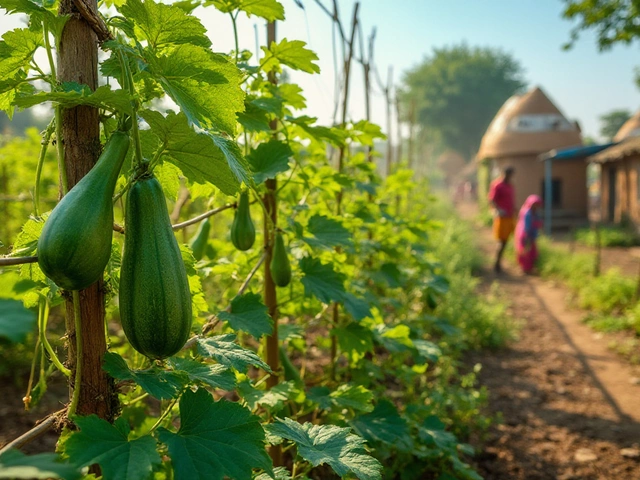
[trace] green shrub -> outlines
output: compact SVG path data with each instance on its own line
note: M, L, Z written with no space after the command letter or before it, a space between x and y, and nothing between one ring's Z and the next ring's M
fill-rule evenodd
M640 244L640 237L630 228L626 228L623 226L606 226L599 227L600 243L602 247L626 247L635 246ZM591 247L595 247L597 242L597 238L595 230L588 228L584 228L576 231L575 236L576 241L580 243Z
M579 290L578 297L580 307L599 313L608 314L624 311L635 303L636 283L634 279L624 277L618 269L610 269L601 276L595 277L586 282L582 281Z

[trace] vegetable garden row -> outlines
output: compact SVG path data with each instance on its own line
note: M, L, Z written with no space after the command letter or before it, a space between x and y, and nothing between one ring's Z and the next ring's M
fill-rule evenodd
M153 0L115 2L104 16L85 0L50 2L0 0L0 6L11 13L27 13L30 25L7 32L0 43L1 107L8 112L50 102L56 112L43 135L33 183L33 208L16 238L6 239L11 252L0 260L0 355L5 362L24 343L33 347L25 407L34 407L46 392L48 382L65 377L71 393L67 403L31 431L0 449L0 478L208 479L401 478L480 478L464 460L474 453L464 441L490 423L481 413L485 393L475 387L475 372L460 372L460 355L468 348L497 347L512 335L500 303L486 304L476 299L471 271L479 259L467 248L473 236L427 194L429 187L400 165L384 180L375 171L373 141L385 138L379 127L365 120L351 121L344 110L341 123L329 128L298 112L306 106L303 91L295 84L277 82L283 68L318 74L317 57L299 40L276 39L276 22L285 18L282 5L275 0L222 0L157 3ZM247 52L215 53L195 9L214 8L228 15L235 28L239 14L255 15L271 23L259 63ZM18 449L49 428L61 432L56 453L24 455ZM38 65L34 56L40 48L47 52L48 68ZM174 112L159 108L167 97L176 105ZM343 80L347 104L349 79L347 63ZM62 200L53 206L57 178ZM6 226L16 221L5 208ZM98 72L109 81L98 87ZM106 55L98 64L98 46Z

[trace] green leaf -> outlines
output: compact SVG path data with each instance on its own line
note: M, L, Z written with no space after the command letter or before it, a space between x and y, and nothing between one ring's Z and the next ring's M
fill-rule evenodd
M246 402L248 407L253 410L259 405L267 407L273 411L277 411L281 409L286 401L288 401L297 391L296 386L294 381L282 382L270 389L261 390L253 387L248 380L239 384L239 392Z
M319 125L312 125L318 120L314 117L304 116L294 118L288 117L287 120L298 126L310 138L320 142L325 141L329 142L335 146L339 147L344 144L346 136L343 131L337 128L333 128Z
M0 456L0 479L48 479L53 478L57 479L72 480L80 479L82 476L76 467L62 462L57 454L49 453L44 453L28 456L17 450L13 449L7 451Z
M120 13L130 22L134 23L133 36L139 41L147 41L149 45L155 49L170 45L191 44L208 47L212 44L206 35L206 30L198 18L188 14L182 9L172 5L157 3L152 0L127 0L126 4L119 8Z
M441 295L448 293L450 284L448 279L446 277L439 275L434 275L427 283L426 285L429 289L438 294Z
M387 400L380 400L371 413L360 415L350 422L357 433L369 441L380 441L395 446L401 450L410 451L413 443L407 423L400 415L394 405Z
M27 108L49 101L56 105L60 105L66 108L70 108L82 105L90 106L116 112L124 113L132 115L133 113L130 95L124 89L112 90L109 85L100 86L93 92L88 85L81 85L75 82L66 82L61 85L61 91L41 92L30 95L21 95L16 97L14 102L16 106L23 108Z
M417 351L419 356L424 359L430 361L435 362L439 359L442 354L441 349L437 345L432 342L426 340L418 339L413 339L412 342Z
M236 66L232 64L222 55L216 54L196 45L179 45L165 53L155 55L147 49L146 56L148 71L162 86L165 91L179 106L190 122L204 129L221 131L232 135L236 128L236 114L244 109L244 94L240 86L240 73Z
M275 178L277 174L289 170L289 158L294 155L292 151L286 143L273 139L268 142L260 144L257 148L251 151L247 158L251 166L255 183L259 184L263 182L267 179Z
M0 43L0 80L4 81L13 77L21 70L27 72L30 68L30 64L37 49L44 46L42 31L33 31L29 29L23 28L9 31L4 34Z
M221 364L232 367L241 372L246 372L249 366L259 367L271 373L271 369L257 354L252 351L245 349L236 343L236 335L232 334L227 334L210 337L205 339L198 338L198 349L201 355L213 358Z
M136 383L147 392L151 395L159 399L164 399L177 398L188 382L185 376L175 372L164 370L155 366L144 370L130 370L126 362L120 355L110 352L106 352L103 358L103 369L113 377L119 380L126 381L130 380Z
M327 387L321 386L319 387L312 387L307 393L307 398L311 401L318 404L319 408L323 410L327 410L331 409L333 405L333 401L330 395L332 391Z
M158 428L158 438L167 445L171 456L176 480L222 480L225 476L239 480L252 479L252 469L257 468L272 472L271 461L265 450L265 434L258 417L251 414L249 410L237 404L223 399L216 402L206 390L200 389L195 392L187 391L180 400L180 428L176 434L163 428Z
M236 383L236 375L227 367L220 364L209 364L185 358L172 358L170 362L173 368L181 373L183 373L192 381L202 383L210 387L230 391L234 390Z
M145 435L129 442L128 437L131 428L125 419L119 418L114 425L94 415L85 417L75 417L74 422L81 430L72 434L65 444L64 453L69 456L71 462L80 466L99 464L102 471L102 479L107 480L137 480L149 478L154 466L161 464L161 459L156 449L156 441L151 435Z
M332 265L323 263L319 260L311 257L305 257L300 260L299 265L304 274L302 280L305 290L305 295L309 296L313 295L327 305L333 301L343 301L345 294L344 283L345 279L344 275L334 271Z
M271 334L273 327L273 321L269 313L267 308L262 301L262 296L254 293L247 293L232 300L230 312L223 311L218 314L218 318L229 323L234 330L239 330L246 331L257 339L266 334Z
M363 358L369 352L373 352L373 337L370 330L356 323L349 323L346 327L334 328L330 333L337 338L340 351L346 355L351 365L355 364Z
M352 138L363 145L374 147L374 139L386 139L386 135L382 131L379 125L369 122L366 120L362 120L353 125L349 133Z
M419 429L419 436L429 445L444 450L448 450L455 449L458 443L455 435L445 430L446 426L437 416L431 415L425 419Z
M271 87L271 90L274 96L279 99L284 103L296 109L302 109L306 108L306 98L302 95L303 91L302 88L295 84L289 83L282 83Z
M256 476L254 480L292 480L290 472L284 467L276 467L273 471L273 477L267 473L262 473Z
M254 103L245 100L245 111L238 114L238 121L247 132L269 132L271 129L269 124L270 120L269 116L266 111L253 104Z
M243 11L249 15L255 15L264 18L269 22L273 22L277 20L285 20L284 8L277 0L207 0L204 5L213 5L219 10L225 13L230 13L239 10Z
M250 177L248 164L242 156L238 146L233 142L214 135L195 132L189 124L185 114L171 112L165 117L158 111L145 110L140 114L149 125L152 132L163 146L167 160L179 168L190 181L202 184L210 182L229 195L235 194L238 190L241 182L248 183Z
M273 71L271 70L281 71L281 65L285 65L295 70L300 70L309 73L320 73L320 67L315 63L319 57L312 51L304 47L306 43L302 41L298 40L289 41L285 38L278 43L273 42L269 47L261 47L265 54L260 63L262 67L266 71Z
M368 455L364 447L365 443L361 437L351 434L349 428L342 428L331 425L314 425L308 422L302 425L289 418L277 419L276 423L265 426L270 434L289 440L295 443L300 456L311 463L314 467L323 464L327 464L341 477L353 474L361 480L377 480L382 478L382 465L374 458Z
M376 340L380 343L391 353L397 353L410 350L414 348L414 344L410 336L411 332L409 326L402 324L400 324L393 327L389 327L385 325L377 325L374 331L375 332Z
M344 306L348 313L352 316L354 320L359 321L371 316L371 311L369 302L367 300L360 298L349 292L347 292L344 299Z
M374 397L372 392L361 385L343 384L331 393L330 396L333 400L334 404L342 408L350 408L358 411L369 412L373 410L372 402Z
M311 246L317 248L333 249L336 246L351 246L351 240L350 232L344 227L340 221L321 215L316 214L310 218L306 229L313 237L303 237L303 240Z
M380 270L378 275L382 281L386 282L390 288L398 288L402 287L404 283L404 279L402 273L398 268L397 264L393 263L386 263L380 266Z
M8 339L15 344L24 341L27 334L33 331L36 321L36 314L30 310L26 309L20 301L11 299L0 299L0 336Z

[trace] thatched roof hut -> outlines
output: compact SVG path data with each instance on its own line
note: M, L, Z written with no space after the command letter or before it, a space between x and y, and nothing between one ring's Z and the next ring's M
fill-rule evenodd
M516 95L507 100L495 117L483 138L477 156L479 160L490 158L494 159L526 155L536 155L553 149L582 144L580 129L574 122L570 122L538 86L521 96Z
M639 111L626 122L625 122L616 134L613 140L616 142L619 142L627 138L632 137L636 137L640 136L640 111Z

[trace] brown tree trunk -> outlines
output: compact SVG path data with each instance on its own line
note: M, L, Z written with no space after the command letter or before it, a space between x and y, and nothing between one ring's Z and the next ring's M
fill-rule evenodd
M95 414L104 419L113 420L118 410L118 402L113 382L102 369L103 356L106 351L104 290L102 279L80 293L83 356L81 360L82 374L82 383L76 412L80 415ZM80 18L71 0L61 0L59 14L71 14L72 18L65 25L58 54L58 81L63 82L75 82L88 85L94 91L98 83L98 56L96 36L87 23ZM99 113L95 108L83 106L62 110L62 140L64 144L65 163L69 190L95 165L101 151ZM74 324L73 302L68 298L66 305L67 316L68 356L68 365L72 372L70 387L71 391L78 386L73 385L76 365L76 334ZM95 0L90 0L91 6L95 11L97 7Z

